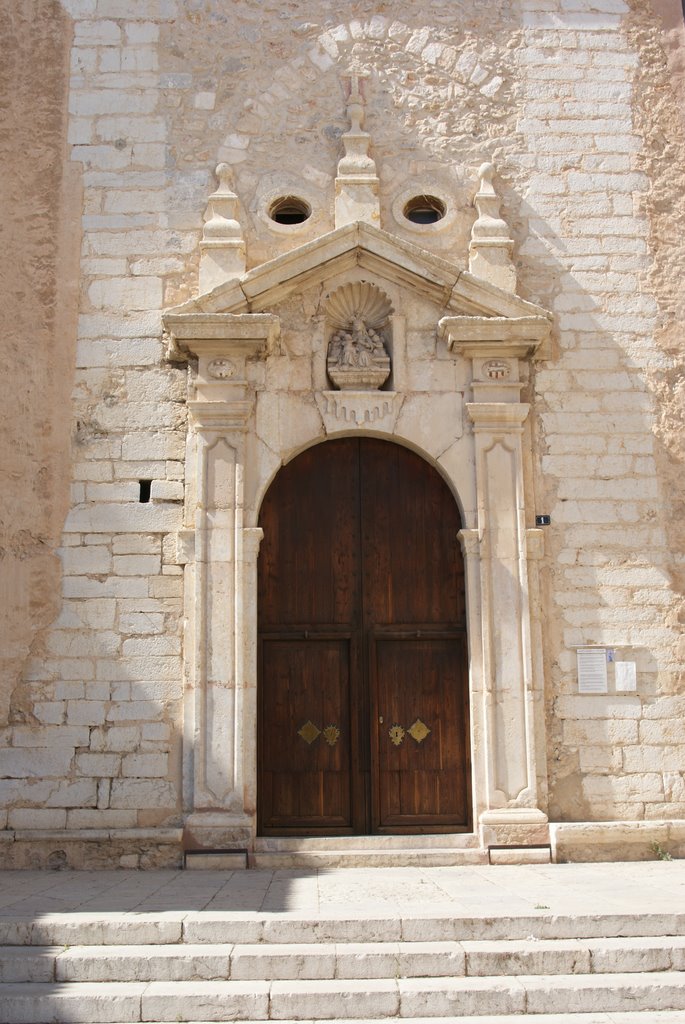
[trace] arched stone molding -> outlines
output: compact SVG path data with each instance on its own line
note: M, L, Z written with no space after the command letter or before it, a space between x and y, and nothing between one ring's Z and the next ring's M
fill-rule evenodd
M543 804L545 788L539 622L533 613L537 575L531 564L541 552L541 533L533 530L524 490L524 452L520 437L530 408L520 401L520 362L541 353L550 331L549 315L532 305L366 225L356 223L340 229L165 314L173 355L197 359L188 444L186 636L185 828L188 846L254 850L256 789L256 569L261 531L256 525L260 500L279 466L305 448L336 435L370 434L408 445L436 465L461 503L464 526L460 534L466 566L472 720L473 806L481 847L506 843L526 846L549 840ZM443 384L436 391L407 387L416 355L404 311L392 315L393 371L388 390L334 390L325 378L326 338L317 336L322 326L302 324L312 338L310 389L289 390L288 361L279 345L279 304L298 289L318 284L328 290L358 278L359 268L383 289L402 289L435 315L434 362ZM460 385L450 390L443 385L450 364Z

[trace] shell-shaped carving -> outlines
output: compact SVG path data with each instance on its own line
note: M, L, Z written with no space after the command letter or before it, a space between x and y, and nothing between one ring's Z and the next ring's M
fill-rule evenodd
M377 330L384 326L393 308L388 296L377 286L365 281L346 283L328 296L327 311L330 321L336 329L346 329L355 318L361 318L368 328Z

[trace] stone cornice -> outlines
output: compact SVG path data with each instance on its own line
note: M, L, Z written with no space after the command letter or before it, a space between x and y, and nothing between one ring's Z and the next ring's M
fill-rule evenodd
M175 358L185 358L189 355L200 356L219 355L266 356L272 352L280 334L280 320L276 315L267 313L254 314L208 313L181 313L167 312L163 317L164 326L171 338L171 356Z
M511 317L451 316L442 318L438 325L438 337L445 340L450 350L471 358L501 355L522 358L547 358L547 346L551 333L551 321L547 316L533 315L534 316Z
M399 284L419 291L449 310L493 317L550 317L544 309L487 282L414 244L364 222L357 221L322 235L250 270L239 279L231 281L168 311L164 317L165 324L180 315L213 314L229 311L238 314L269 309L295 291L358 265Z

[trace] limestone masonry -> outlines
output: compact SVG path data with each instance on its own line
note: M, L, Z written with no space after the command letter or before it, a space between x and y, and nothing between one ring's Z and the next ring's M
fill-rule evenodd
M429 827L348 840L358 858L429 864L488 860L653 858L656 852L685 855L684 495L685 29L679 0L405 0L401 3L246 0L7 0L0 5L4 110L2 275L6 302L1 573L3 622L0 704L0 866L177 866L187 852L222 851L258 864L346 863L340 835L257 836L260 676L257 584L263 499L281 467L315 444L337 437L370 436L411 448L441 474L460 510L468 641L468 827L451 835Z

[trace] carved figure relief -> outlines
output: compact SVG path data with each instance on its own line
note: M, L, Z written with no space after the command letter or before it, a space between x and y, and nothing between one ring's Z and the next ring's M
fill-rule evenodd
M328 375L335 386L341 390L368 390L380 388L389 376L391 365L384 338L392 306L387 296L375 285L363 281L349 283L342 286L329 296L327 304L327 315L333 329L329 342L327 358Z

